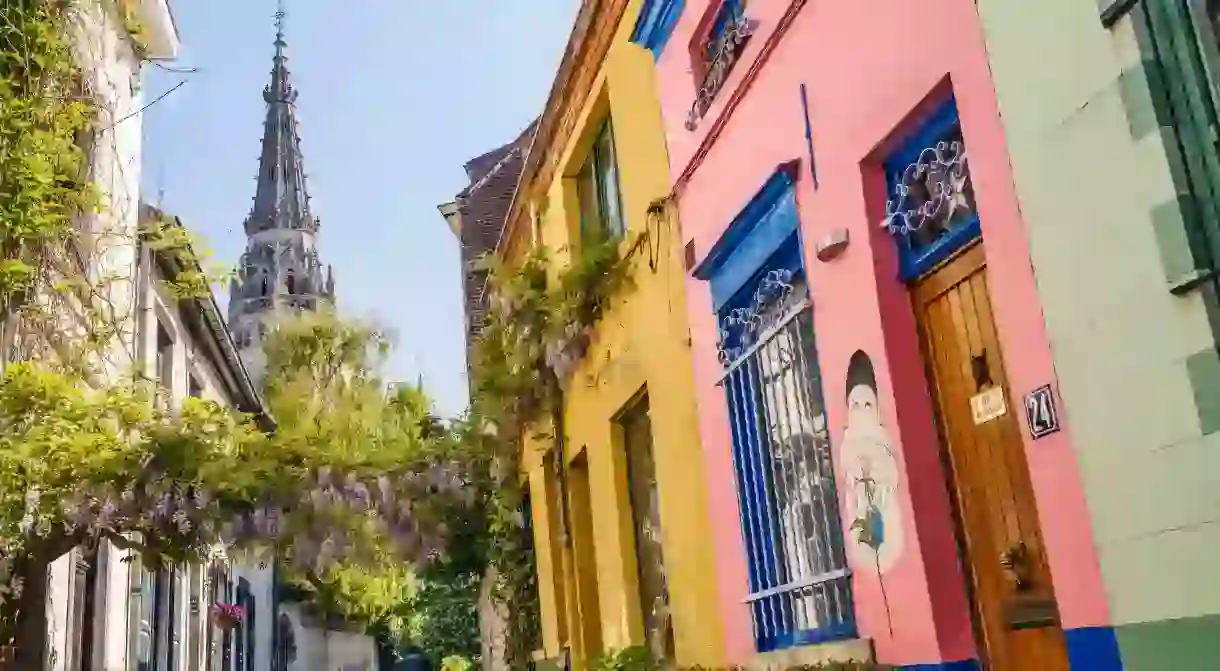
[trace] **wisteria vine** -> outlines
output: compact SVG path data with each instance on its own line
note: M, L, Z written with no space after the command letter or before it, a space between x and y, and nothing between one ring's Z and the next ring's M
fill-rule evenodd
M595 324L601 319L612 298L631 284L631 258L644 240L638 237L623 254L623 241L617 239L587 240L552 279L550 275L550 259L544 249L533 248L513 264L489 263L490 310L474 348L472 410L474 415L467 441L480 446L491 476L489 533L490 563L497 578L494 596L501 612L508 619L504 661L512 668L526 668L539 631L535 565L523 509L524 495L519 461L525 435L546 427L552 439L552 451L562 451L563 431L560 412L568 383L592 343Z

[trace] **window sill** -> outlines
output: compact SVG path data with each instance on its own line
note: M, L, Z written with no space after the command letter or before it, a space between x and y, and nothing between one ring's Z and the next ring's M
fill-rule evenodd
M760 669L799 667L803 665L810 666L834 662L847 662L851 661L871 663L875 661L872 640L865 638L857 638L796 647L756 654L753 666Z
M1198 269L1193 270L1170 281L1168 287L1171 294L1176 295L1184 295L1191 292L1203 284L1217 277L1220 273L1216 270Z
M1104 27L1110 28L1133 9L1140 0L1099 0L1101 21Z

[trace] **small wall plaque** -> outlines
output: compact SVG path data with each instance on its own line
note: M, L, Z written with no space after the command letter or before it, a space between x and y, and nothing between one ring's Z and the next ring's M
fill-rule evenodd
M1047 384L1028 393L1024 399L1025 412L1028 427L1032 438L1036 440L1059 431L1060 425L1051 385Z
M970 401L974 423L980 425L1005 415L1007 411L1004 395L1003 388L999 386L993 386L972 397Z

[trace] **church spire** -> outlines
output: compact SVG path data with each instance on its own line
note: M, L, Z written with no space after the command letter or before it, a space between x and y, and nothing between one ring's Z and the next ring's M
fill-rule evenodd
M267 229L292 229L313 232L317 231L318 223L311 213L296 118L297 93L290 80L284 30L285 10L281 0L276 15L276 35L271 80L263 92L266 109L256 193L252 210L244 226L248 235Z
M235 278L230 284L229 325L244 362L254 378L260 381L264 362L261 341L279 313L286 311L316 310L334 301L334 281L330 268L321 263L316 246L318 223L311 213L296 118L297 93L291 84L286 49L283 0L279 0L271 81L263 92L266 109L256 191L253 206L244 226L248 241Z

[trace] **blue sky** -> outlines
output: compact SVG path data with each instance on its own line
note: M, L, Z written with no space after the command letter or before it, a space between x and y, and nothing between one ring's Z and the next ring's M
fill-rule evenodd
M334 268L340 306L346 313L372 318L395 331L398 343L390 371L395 378L413 380L421 373L442 412L455 413L465 406L464 349L457 243L435 208L466 185L463 162L515 137L542 107L578 6L578 0L446 0L439 2L400 0L287 0L289 65L298 92L299 124L314 211L322 223L321 254ZM274 35L275 0L172 1L183 42L181 57L169 67L199 69L186 75L153 68L143 92L150 101L185 78L187 84L150 108L145 119L144 197L180 217L202 235L219 260L234 263L245 247L241 225L253 198L264 107L260 92L269 79Z

